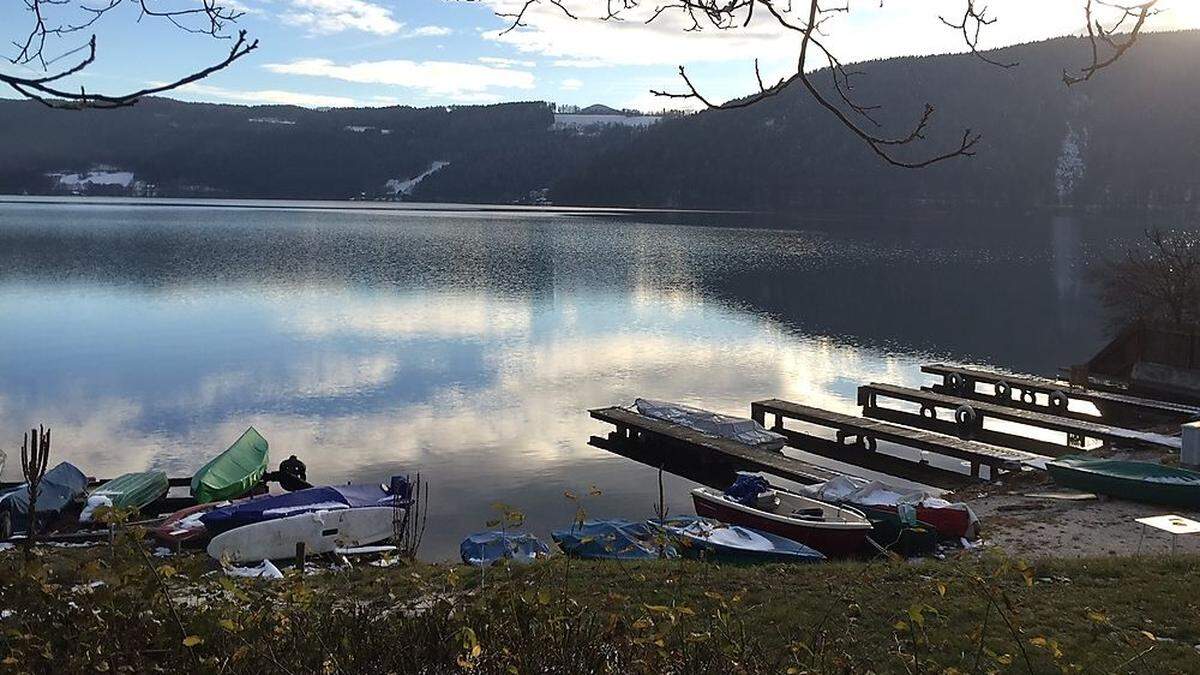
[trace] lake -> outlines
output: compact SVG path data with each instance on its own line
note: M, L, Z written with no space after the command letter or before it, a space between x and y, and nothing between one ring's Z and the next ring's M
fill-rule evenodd
M587 445L588 436L606 431L585 410L650 396L745 415L756 398L779 397L853 413L855 387L874 380L918 386L920 363L943 359L1046 374L1089 357L1105 340L1105 327L1086 278L1088 265L1127 246L1147 224L1065 215L786 216L260 202L133 205L114 200L11 200L0 206L0 445L11 457L3 478L16 480L21 431L40 422L54 428L54 460L70 460L95 477L149 468L187 475L253 424L269 440L274 463L294 452L306 462L313 482L380 481L394 473L421 472L433 491L423 557L452 558L463 535L484 528L498 501L522 510L537 535L570 522L575 508L563 491L602 490L584 504L592 517L650 517L657 494L656 470ZM667 502L673 513L691 513L688 481L666 477Z

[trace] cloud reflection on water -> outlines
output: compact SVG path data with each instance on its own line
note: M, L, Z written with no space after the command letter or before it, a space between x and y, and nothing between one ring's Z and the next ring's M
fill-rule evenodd
M270 440L275 462L293 452L303 456L315 481L381 480L394 471L421 471L434 485L429 554L444 558L468 530L483 527L496 500L524 509L539 533L570 520L561 492L599 485L606 493L588 507L593 516L647 516L657 495L653 470L585 445L589 436L607 431L584 411L646 395L744 415L752 399L775 396L853 413L855 388L866 381L919 384L919 361L965 355L959 351L924 354L923 343L969 344L976 353L1009 355L1011 366L1033 368L1087 340L1015 343L994 327L1053 310L1062 319L1060 293L1017 297L1073 270L1081 243L1055 234L1056 258L1020 253L1021 242L990 246L938 232L907 237L902 230L831 232L683 227L595 218L570 220L324 213L204 211L206 226L197 225L197 210L107 208L57 212L44 228L30 225L47 212L0 211L0 448L15 449L22 428L42 422L54 427L56 454L99 476L152 467L178 475L192 471L253 424ZM668 502L677 513L691 511L683 479L668 478ZM980 293L1009 282L995 267L1017 265L1008 292L979 307ZM1092 330L1063 319L1054 338ZM938 306L925 293L958 283Z

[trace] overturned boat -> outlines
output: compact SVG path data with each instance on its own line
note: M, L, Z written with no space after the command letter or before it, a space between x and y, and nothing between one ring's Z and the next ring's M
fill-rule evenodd
M63 511L76 503L86 490L88 479L78 468L67 462L62 462L45 473L40 484L35 505L38 521L42 525L62 515ZM30 497L28 484L23 484L0 496L0 539L8 539L14 532L28 528Z
M89 494L85 505L80 514L79 523L88 523L92 521L97 509L104 507L122 509L136 509L140 511L167 494L170 485L166 473L161 471L146 471L124 474L101 485Z
M1200 472L1150 462L1097 458L1079 455L1067 455L1046 463L1046 468L1054 482L1066 487L1132 501L1172 506L1188 509L1200 509Z

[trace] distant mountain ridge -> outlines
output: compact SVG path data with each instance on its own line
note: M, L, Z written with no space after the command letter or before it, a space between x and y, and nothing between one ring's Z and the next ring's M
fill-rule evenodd
M906 134L927 101L937 108L928 139L907 149L910 159L956 147L965 127L983 133L975 157L954 159L923 170L904 170L887 166L798 86L747 108L711 111L661 122L628 145L607 148L580 173L561 178L550 192L555 201L600 205L791 210L975 204L1015 207L1053 206L1103 208L1195 207L1200 191L1200 31L1147 34L1121 60L1086 83L1067 88L1062 81L1062 70L1089 62L1087 41L1077 38L1061 38L999 50L996 60L1019 62L1018 68L997 68L971 55L896 58L857 65L854 94L859 101L880 107L875 113L886 133ZM824 72L813 79L828 86Z
M534 102L484 106L313 110L288 106L237 106L154 99L116 111L51 111L29 101L0 100L0 192L41 194L66 192L272 198L363 199L785 210L849 209L976 204L1008 207L1195 208L1200 189L1200 32L1146 34L1123 59L1090 82L1067 89L1061 81L1061 69L1087 62L1087 44L1073 37L1000 49L1000 59L1021 63L1014 69L995 68L970 55L906 57L861 64L855 90L858 99L876 106L884 130L905 132L927 101L938 108L926 141L908 151L927 154L954 145L966 126L984 133L976 155L916 171L888 167L798 87L748 108L675 117L629 118L627 124L565 124L549 104ZM606 106L589 106L576 116L624 114Z

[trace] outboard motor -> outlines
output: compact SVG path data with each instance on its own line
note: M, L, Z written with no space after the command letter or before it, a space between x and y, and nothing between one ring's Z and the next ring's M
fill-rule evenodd
M402 503L407 503L411 501L412 497L412 485L407 476L392 476L387 488L387 492Z
M282 487L289 492L312 487L307 481L306 472L306 465L293 454L289 458L281 462L278 470L279 482Z

